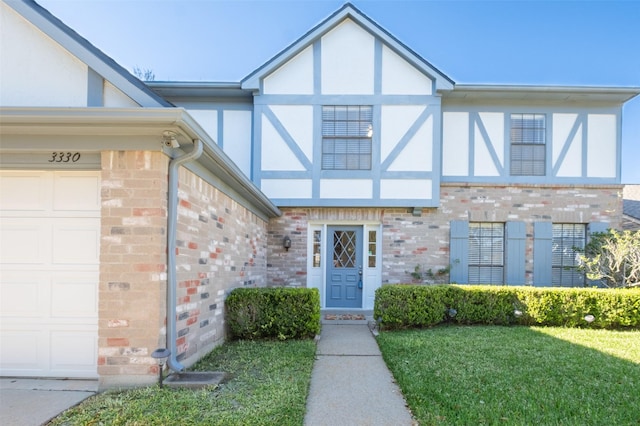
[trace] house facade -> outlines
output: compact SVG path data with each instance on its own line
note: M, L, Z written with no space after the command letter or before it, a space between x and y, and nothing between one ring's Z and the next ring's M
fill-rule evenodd
M232 288L247 286L293 286L318 288L323 309L372 310L375 290L382 285L417 281L551 286L585 285L584 278L573 269L573 247L584 244L590 232L620 227L622 216L620 161L622 105L640 92L637 88L549 87L457 84L349 3L345 5L240 82L141 82L33 1L4 0L0 5L2 18L0 100L1 335L0 375L15 376L93 377L106 387L154 382L158 370L150 353L165 345L173 352L168 364L174 371L188 366L224 339L224 298Z

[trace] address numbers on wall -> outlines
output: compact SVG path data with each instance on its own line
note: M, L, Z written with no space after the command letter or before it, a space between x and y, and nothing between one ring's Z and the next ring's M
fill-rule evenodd
M81 158L81 154L78 152L51 152L51 158L47 161L50 163L67 163L71 162L74 163L78 162Z

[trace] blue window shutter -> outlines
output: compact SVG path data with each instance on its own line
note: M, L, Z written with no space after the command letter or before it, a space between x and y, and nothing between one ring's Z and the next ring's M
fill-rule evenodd
M606 222L593 222L588 224L587 231L589 235L596 233L603 233L607 231L610 227L610 224Z
M534 253L533 282L534 286L551 286L552 282L552 222L534 222Z
M606 222L592 222L587 225L587 243L588 243L592 234L598 233L602 233L606 232L610 228L610 224ZM590 280L586 278L588 287L589 286L606 287L600 280Z
M506 241L505 264L505 284L512 285L525 285L525 253L526 231L526 226L524 222L506 222Z
M450 278L451 282L462 284L467 284L469 280L468 277L468 248L469 226L468 221L451 221L450 226L450 263L451 267Z

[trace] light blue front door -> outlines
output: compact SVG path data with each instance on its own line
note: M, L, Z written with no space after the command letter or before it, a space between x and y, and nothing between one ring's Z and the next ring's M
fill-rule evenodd
M329 226L327 234L329 251L329 262L327 262L326 299L326 308L362 308L362 238L363 234L362 227L356 226Z

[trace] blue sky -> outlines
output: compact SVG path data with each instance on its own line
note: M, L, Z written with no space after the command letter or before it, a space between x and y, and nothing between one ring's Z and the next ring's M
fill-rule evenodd
M500 1L353 0L355 6L457 83L472 84L498 84L616 86L640 87L640 0L614 1ZM239 81L343 5L344 1L326 0L277 1L273 0L36 0L43 6L127 69L140 68L153 70L157 80L198 81ZM640 95L625 105L623 112L623 129L622 183L640 183Z

